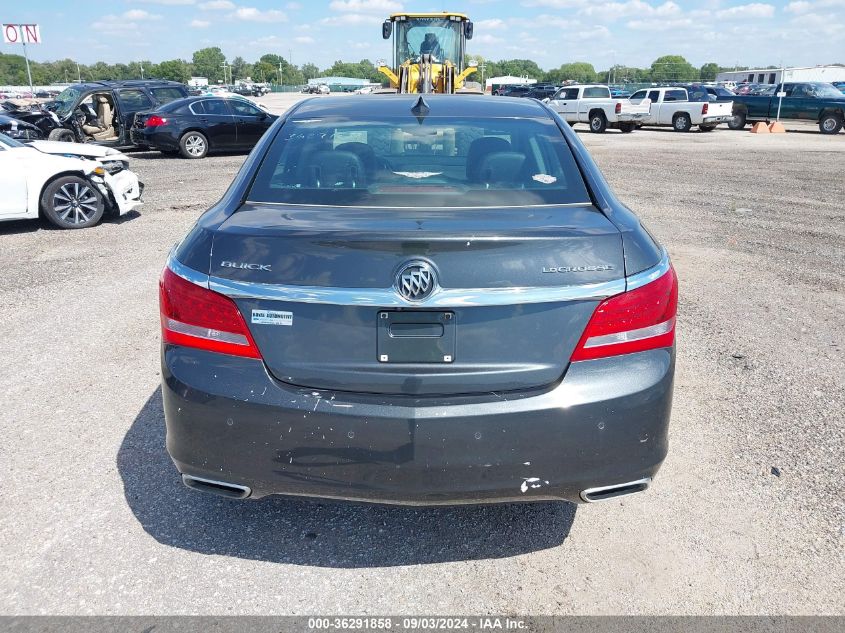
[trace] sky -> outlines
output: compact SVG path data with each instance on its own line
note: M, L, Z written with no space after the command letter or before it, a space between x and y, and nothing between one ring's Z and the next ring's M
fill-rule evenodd
M39 23L44 44L30 46L31 60L46 61L70 57L84 63L189 58L195 49L218 45L229 60L240 55L250 63L267 52L279 54L299 65L310 61L325 69L336 60L348 61L390 59L390 45L381 38L380 24L392 11L461 11L475 21L475 35L467 51L491 59L529 58L546 70L571 61L588 61L601 71L615 64L644 67L663 54L681 54L695 66L712 61L725 66L810 65L845 62L845 0L780 0L745 2L733 0L482 0L429 4L430 0L413 3L396 0L302 0L277 2L260 0L115 0L105 3L40 0L36 2L4 2L0 10L1 23ZM20 45L0 44L4 53L20 53Z

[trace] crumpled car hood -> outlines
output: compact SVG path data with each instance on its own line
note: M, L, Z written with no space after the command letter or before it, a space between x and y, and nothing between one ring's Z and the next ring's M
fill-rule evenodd
M56 155L71 156L88 158L98 160L102 159L128 161L128 157L117 149L91 144L73 143L57 141L34 141L28 144L44 153Z

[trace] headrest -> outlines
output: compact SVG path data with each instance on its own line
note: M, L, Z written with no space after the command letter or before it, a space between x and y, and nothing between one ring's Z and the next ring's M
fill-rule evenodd
M311 181L311 185L317 188L358 188L366 185L366 173L362 161L355 153L348 151L329 150L314 152L309 161L309 169Z
M525 155L519 152L508 151L506 152L495 152L485 155L481 161L480 168L480 178L482 182L491 183L511 183L519 181L522 176L522 170L526 159Z
M472 182L476 182L480 181L480 169L482 159L488 154L495 152L505 152L510 151L511 147L510 142L499 137L494 137L484 137L474 140L470 145L467 154L466 169L467 179Z

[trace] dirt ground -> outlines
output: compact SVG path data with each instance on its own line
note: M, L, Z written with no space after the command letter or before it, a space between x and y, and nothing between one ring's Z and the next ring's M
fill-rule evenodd
M845 264L845 134L822 136L811 126L797 125L789 135L761 136L726 130L685 134L662 130L580 135L619 195L669 250L681 282L677 371L670 454L653 487L642 495L586 506L555 504L419 509L318 503L273 499L237 504L187 491L165 453L160 391L156 280L170 248L225 189L245 157L227 154L193 162L135 152L131 164L148 186L141 211L85 231L61 232L33 223L0 223L0 333L2 401L0 412L0 612L7 614L310 614L317 613L712 614L845 614L845 420L842 413L845 396L843 268ZM272 95L259 99L278 111L298 97Z

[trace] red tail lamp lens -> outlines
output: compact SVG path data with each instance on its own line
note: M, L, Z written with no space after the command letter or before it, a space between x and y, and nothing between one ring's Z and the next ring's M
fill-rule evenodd
M657 279L643 286L603 301L596 309L571 358L572 361L588 360L672 346L674 342L678 291L678 284L674 269L670 266L669 270Z
M190 282L175 274L168 268L164 268L159 286L162 338L165 343L195 348L219 353L252 358L262 357L235 303L229 298Z

